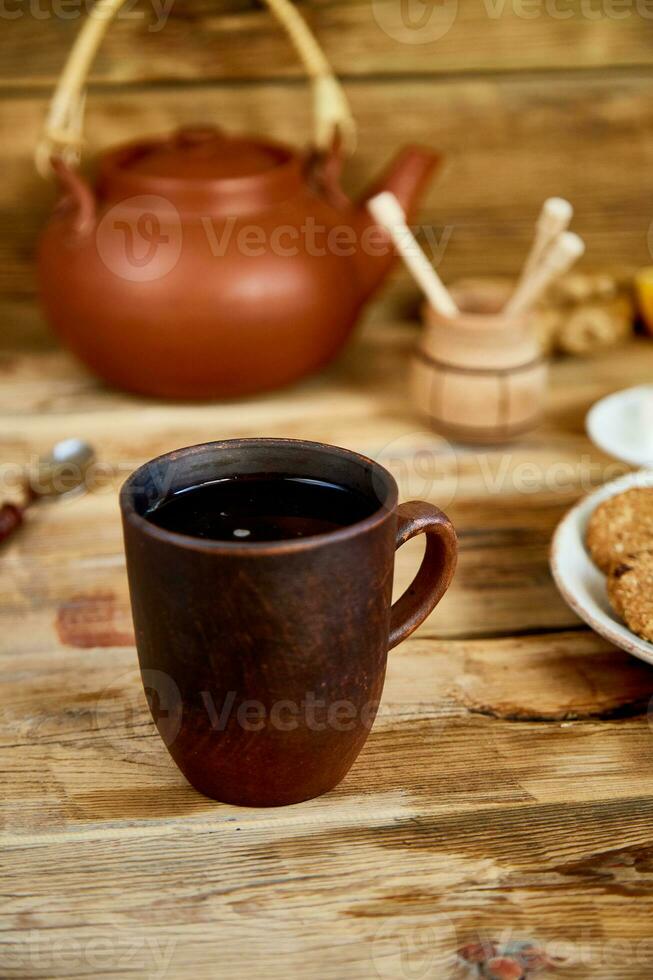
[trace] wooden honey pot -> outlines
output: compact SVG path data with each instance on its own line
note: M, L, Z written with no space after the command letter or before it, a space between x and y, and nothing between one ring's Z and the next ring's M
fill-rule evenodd
M448 291L409 227L400 201L387 189L368 200L368 208L376 221L387 229L396 248L427 299L424 316L426 326L414 356L411 370L413 395L418 410L427 417L436 430L459 441L473 443L503 443L531 429L540 420L546 391L547 367L532 322L531 309L547 287L571 267L584 252L584 240L567 229L574 210L568 201L557 197L545 200L537 221L535 238L514 291L483 280L469 280Z
M506 297L495 289L477 284L473 290L451 290L460 312L453 318L444 317L429 305L424 308L425 327L414 354L411 367L412 397L418 410L438 432L459 442L477 444L498 444L518 437L537 425L543 412L547 386L548 366L542 354L528 313L511 316L502 311Z

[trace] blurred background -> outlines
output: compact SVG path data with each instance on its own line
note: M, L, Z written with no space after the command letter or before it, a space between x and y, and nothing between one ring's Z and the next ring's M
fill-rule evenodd
M653 210L653 0L401 0L312 0L298 4L346 87L359 128L358 148L345 170L345 187L356 192L405 141L423 142L441 150L447 159L421 210L420 222L433 224L439 245L435 257L445 281L468 275L515 274L524 258L541 202L548 194L569 197L576 209L574 227L587 241L585 268L633 269L650 263L649 230ZM177 126L207 121L237 132L267 133L303 145L311 133L309 90L288 39L267 9L247 0L140 0L128 4L112 25L93 66L86 113L85 167L99 150L131 138L169 132ZM35 293L34 241L54 198L54 187L36 175L31 157L52 89L88 8L84 0L3 0L0 38L2 153L0 290L17 330L41 329L28 302ZM406 314L416 294L404 271L397 271L392 287L378 295L375 313Z

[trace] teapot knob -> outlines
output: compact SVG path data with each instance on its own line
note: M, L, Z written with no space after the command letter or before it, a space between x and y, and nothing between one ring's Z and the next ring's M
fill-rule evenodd
M214 140L219 135L219 131L216 127L210 126L185 126L178 129L174 139L178 146L191 146L200 144Z

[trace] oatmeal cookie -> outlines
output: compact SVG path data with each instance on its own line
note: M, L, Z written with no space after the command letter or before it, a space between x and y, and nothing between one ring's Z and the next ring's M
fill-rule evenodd
M586 539L587 547L595 563L607 575L628 556L634 556L641 552L653 549L653 487L631 489L607 499L596 508L591 517L587 528Z
M647 641L653 642L653 553L647 552L627 559L615 567L607 582L608 597L616 612L620 615L631 630Z

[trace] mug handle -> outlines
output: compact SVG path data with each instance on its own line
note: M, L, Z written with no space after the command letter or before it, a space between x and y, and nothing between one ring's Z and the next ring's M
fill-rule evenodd
M426 550L420 567L412 583L399 599L391 606L389 649L393 648L411 634L429 615L448 589L455 571L458 550L456 532L451 522L445 514L435 506L423 501L408 501L397 508L398 522L396 541L397 549L410 539L422 533L426 534Z

